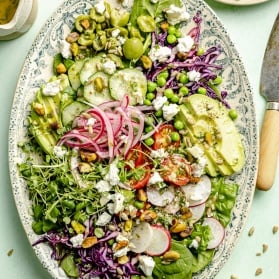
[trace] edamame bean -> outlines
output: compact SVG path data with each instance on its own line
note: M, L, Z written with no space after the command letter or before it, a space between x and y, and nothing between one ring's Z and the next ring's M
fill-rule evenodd
M157 87L157 84L155 82L149 81L147 83L147 88L148 92L152 92L151 93L155 91Z
M155 98L155 94L151 92L150 92L146 94L146 99L150 100L151 101Z
M184 96L188 95L189 93L189 89L186 87L184 86L179 89L179 93L183 95Z
M169 44L173 44L176 43L177 39L177 37L175 35L171 34L170 33L167 37L167 41Z
M180 99L178 95L177 94L173 94L173 95L170 100L172 103L178 103Z
M166 83L166 79L163 77L158 77L157 80L157 85L160 87L164 86Z

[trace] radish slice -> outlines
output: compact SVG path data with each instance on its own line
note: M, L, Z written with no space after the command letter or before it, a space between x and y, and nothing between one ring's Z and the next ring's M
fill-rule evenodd
M223 226L217 219L212 217L207 217L203 222L204 227L206 225L210 227L213 238L213 239L210 240L208 244L207 249L213 249L220 245L223 240L225 236L225 230Z
M147 198L150 203L156 206L164 207L172 202L175 196L173 187L169 187L165 190L163 191L158 189L154 187L150 187L150 185L147 189L146 194L147 192Z
M182 189L190 206L194 206L199 205L205 202L208 198L211 192L211 182L209 177L205 175L203 175L198 183L190 183L182 187Z
M168 230L166 230L163 226L159 225L154 225L153 227L152 225L153 234L150 245L147 248L145 252L147 254L151 256L158 256L163 254L170 249L171 243L171 236Z
M200 220L204 213L206 207L205 203L202 203L202 204L195 206L191 206L190 209L192 213L192 217L190 219L193 223L198 222L196 221Z
M150 244L152 240L153 236L153 230L150 224L146 222L143 222L136 226L135 226L132 232L132 236L130 242L131 246L130 250L136 253L141 253L145 251Z

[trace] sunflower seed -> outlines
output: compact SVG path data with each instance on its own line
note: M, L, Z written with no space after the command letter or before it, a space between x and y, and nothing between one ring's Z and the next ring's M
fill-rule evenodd
M252 236L253 235L255 230L254 226L252 226L249 230L248 232L248 236Z
M264 254L267 250L268 248L268 246L265 242L262 246L262 250Z
M255 276L257 276L261 274L262 274L263 271L262 268L257 268L256 273L255 271Z
M272 227L274 228L272 230L273 234L276 234L278 231L278 226L276 225Z

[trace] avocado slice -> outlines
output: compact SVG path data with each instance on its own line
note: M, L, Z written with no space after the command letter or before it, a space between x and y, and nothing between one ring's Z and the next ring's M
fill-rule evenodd
M184 103L180 107L180 111L177 117L184 122L193 145L197 144L204 152L207 158L209 167L207 170L211 176L216 176L218 172L223 175L230 175L241 170L244 164L245 160L244 148L241 139L240 135L233 121L229 116L228 111L222 103L205 95L199 94L195 94L188 97ZM213 169L215 166L215 172Z

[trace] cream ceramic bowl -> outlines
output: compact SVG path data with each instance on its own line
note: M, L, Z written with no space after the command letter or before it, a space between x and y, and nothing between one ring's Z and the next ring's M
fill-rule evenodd
M35 19L37 14L37 0L19 0L19 3L15 13L12 19L8 23L0 25L0 40L10 40L15 38L23 34L28 31Z

